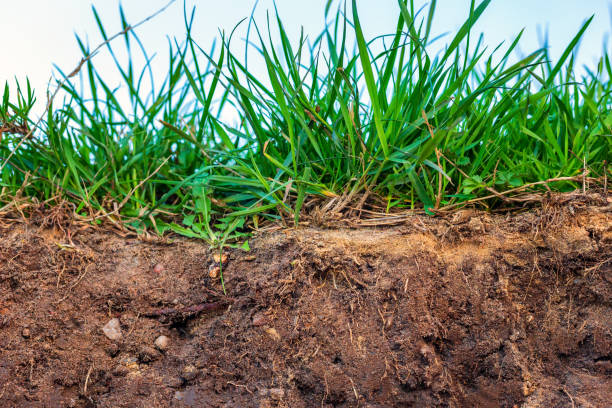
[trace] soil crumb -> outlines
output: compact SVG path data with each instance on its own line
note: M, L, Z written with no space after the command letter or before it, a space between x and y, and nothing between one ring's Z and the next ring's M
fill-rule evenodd
M599 197L581 201L573 199L512 215L496 215L467 210L444 217L412 217L399 227L344 229L303 228L263 234L252 240L250 253L241 250L211 251L205 244L184 239L164 244L87 230L67 235L46 227L6 222L0 233L0 407L261 407L611 407L612 395L612 199Z

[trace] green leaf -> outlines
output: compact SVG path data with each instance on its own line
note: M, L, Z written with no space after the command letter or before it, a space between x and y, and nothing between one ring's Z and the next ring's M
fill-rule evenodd
M377 97L378 94L375 81L370 58L369 55L369 50L366 44L362 29L360 23L357 10L356 0L352 0L354 27L359 53L359 57L361 61L364 76L371 101L373 112L373 116L375 124L377 135L383 150L385 158L387 158L389 154L389 148L387 142L387 138L382 123L382 115Z

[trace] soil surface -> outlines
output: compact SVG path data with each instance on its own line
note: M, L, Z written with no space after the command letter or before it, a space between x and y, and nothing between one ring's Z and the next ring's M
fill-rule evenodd
M147 241L87 229L70 231L4 220L0 240L0 407L574 407L611 407L612 395L612 198L576 195L559 198L522 213L497 215L465 210L443 217L411 217L401 226L352 230L304 228L263 234L251 241L251 251L230 250L220 257L201 242L178 239L171 243ZM222 270L227 295L223 294L218 266L225 256ZM118 325L114 330L102 330L113 318Z

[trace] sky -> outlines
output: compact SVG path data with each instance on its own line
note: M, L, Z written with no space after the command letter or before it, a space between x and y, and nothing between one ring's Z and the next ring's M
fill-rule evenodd
M94 19L91 7L96 7L109 35L121 30L118 7L122 4L129 23L136 23L167 4L169 0L28 0L22 1L0 0L0 37L2 41L0 59L0 87L8 80L10 86L16 78L23 82L27 75L41 100L55 66L70 73L78 63L81 56L74 34L86 40L92 47L102 41ZM612 0L494 0L476 25L476 31L485 33L485 42L491 49L501 41L510 42L521 29L526 29L520 48L525 55L539 47L543 32L548 31L551 55L558 57L586 19L594 14L594 19L582 42L579 54L579 61L590 66L604 51L604 40L611 32L610 11ZM208 49L221 30L228 32L241 20L251 14L257 0L184 0L188 8L197 7L193 35L204 49ZM156 71L161 73L167 65L168 38L183 38L185 33L183 18L183 0L178 0L163 13L136 30L148 51L157 55L154 61ZM302 26L305 33L314 36L321 32L325 23L324 7L327 0L277 0L276 5L289 35L297 41ZM394 31L399 11L397 0L358 0L358 8L366 36L370 37ZM431 35L455 32L465 20L469 12L470 0L439 0ZM261 25L265 25L267 11L274 12L274 2L270 0L258 0L254 19ZM96 65L103 70L108 67L109 76L115 75L109 55L96 55ZM428 3L421 0L414 0L417 8ZM335 0L332 10L338 6ZM606 51L611 52L609 44Z

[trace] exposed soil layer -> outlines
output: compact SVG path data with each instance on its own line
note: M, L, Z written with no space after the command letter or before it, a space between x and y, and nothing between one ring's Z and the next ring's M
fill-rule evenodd
M612 198L575 195L516 215L494 215L466 210L445 217L413 217L403 225L390 228L347 230L298 229L264 234L251 241L252 251L229 250L223 268L227 296L223 295L215 255L201 242L182 240L163 244L86 230L65 235L58 230L17 223L5 224L0 241L0 407L339 407L610 407L612 396ZM119 318L121 337L111 341L101 329L113 318ZM167 336L168 344L153 344L160 334Z

